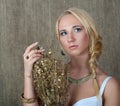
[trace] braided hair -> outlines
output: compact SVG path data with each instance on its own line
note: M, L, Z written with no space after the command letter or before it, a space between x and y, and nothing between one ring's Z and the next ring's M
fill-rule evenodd
M60 20L63 16L67 14L71 14L77 18L81 23L85 29L90 40L89 51L89 64L90 70L93 75L94 86L95 90L95 94L98 95L99 91L99 88L96 77L96 64L97 66L96 62L100 55L101 55L103 46L102 41L102 39L97 30L93 19L92 18L85 10L76 8L70 8L67 10L63 12L65 13L61 14L56 23L56 31L58 39L59 41L59 34L58 27Z

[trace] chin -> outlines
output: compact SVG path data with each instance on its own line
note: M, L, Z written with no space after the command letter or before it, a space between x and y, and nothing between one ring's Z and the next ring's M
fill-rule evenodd
M80 52L72 52L68 53L70 56L79 56L80 54Z
M88 54L88 51L72 51L68 53L70 56L82 56Z

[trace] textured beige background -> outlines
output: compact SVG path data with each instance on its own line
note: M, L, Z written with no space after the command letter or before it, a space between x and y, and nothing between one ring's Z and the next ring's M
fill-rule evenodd
M31 44L32 42L39 41L41 45L47 48L51 45L53 45L52 46L56 52L58 52L57 56L61 55L60 54L59 52L60 50L57 43L56 44L55 31L55 22L60 13L64 11L66 9L70 7L75 7L82 8L89 12L96 21L98 27L103 38L104 44L105 45L103 54L100 60L101 68L106 72L109 74L115 76L120 82L120 47L119 49L120 42L119 44L120 36L120 10L119 8L120 4L120 0L0 0L0 105L3 106L21 106L20 95L22 93L23 87L23 65L22 56L27 45Z

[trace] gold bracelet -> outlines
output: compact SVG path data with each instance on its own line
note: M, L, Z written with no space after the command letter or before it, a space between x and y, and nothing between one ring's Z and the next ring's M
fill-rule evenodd
M21 97L21 99L23 103L34 103L36 100L36 98L28 98L30 99L24 98L24 94L22 92Z

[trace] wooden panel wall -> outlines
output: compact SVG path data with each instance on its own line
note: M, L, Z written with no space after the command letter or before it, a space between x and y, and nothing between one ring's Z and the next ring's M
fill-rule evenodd
M120 10L119 8L120 4L120 0L0 0L0 105L3 106L21 106L20 95L22 93L23 87L23 65L22 56L27 45L28 45L36 41L39 41L42 46L46 48L48 48L50 44L58 54L56 55L60 57L60 50L58 44L56 43L55 32L55 22L60 13L70 7L75 7L82 8L89 12L96 21L98 27L103 38L104 44L104 51L102 56L100 60L100 63L103 70L109 74L115 76L120 82L120 51L119 47L120 43L119 44L120 36Z

